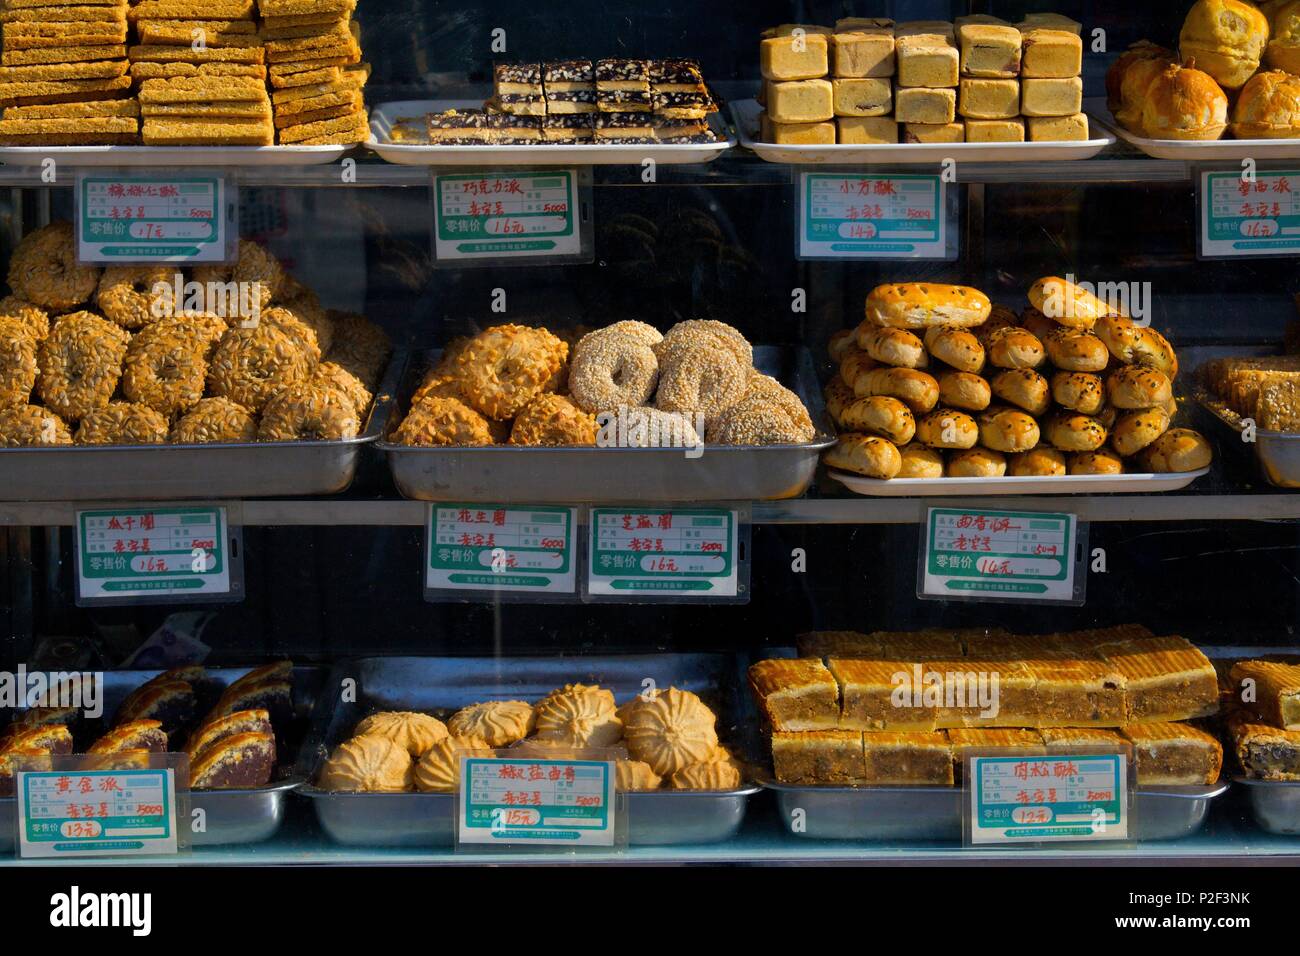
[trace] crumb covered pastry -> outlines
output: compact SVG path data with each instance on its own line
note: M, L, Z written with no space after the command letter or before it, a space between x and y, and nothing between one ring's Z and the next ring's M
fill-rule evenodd
M354 729L354 736L373 734L386 737L405 749L414 758L419 758L433 745L448 736L448 729L441 721L426 714L414 712L378 712L363 719Z
M455 712L446 724L450 735L462 737L477 737L484 740L492 747L504 747L527 736L532 731L534 724L534 707L524 701L489 701L471 705Z
M367 735L353 738L339 745L330 756L319 776L318 785L322 790L365 792L402 792L411 790L413 766L409 752L385 736Z

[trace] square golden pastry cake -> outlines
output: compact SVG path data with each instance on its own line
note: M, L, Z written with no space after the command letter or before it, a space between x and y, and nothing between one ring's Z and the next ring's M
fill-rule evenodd
M1290 731L1258 724L1242 717L1238 717L1229 722L1229 728L1238 762L1242 770L1249 778L1268 780L1300 780L1300 731Z
M838 18L833 31L837 33L874 29L888 30L892 36L895 26L895 22L892 18L880 17L849 17Z
M769 37L760 41L760 68L763 78L774 81L787 81L820 78L829 72L828 43L826 35L805 30L803 33Z
M895 42L892 26L863 26L839 30L829 38L833 75L840 78L859 77L893 77L895 70Z
M1014 78L1020 74L1022 39L1019 29L1006 25L995 25L967 22L958 27L957 34L961 52L960 66L963 75L973 77Z
M1011 26L1009 22L1001 18L987 14L970 14L961 16L955 17L953 21L954 29L959 36L962 27L969 24L982 24L1002 26Z
M959 768L967 752L979 752L1003 749L1012 749L1030 755L1041 755L1047 753L1041 734L1035 730L1016 728L953 728L945 731L955 760Z
M1190 785L1215 783L1218 779L1222 764L1222 747L1213 736L1193 726L1176 722L1155 722L1125 726L1121 732L1133 745L1138 785Z
M775 776L778 782L793 784L849 784L862 782L866 774L861 731L814 731L798 733L777 732L772 735L772 756Z
M914 631L884 632L873 632L870 637L878 639L883 645L882 657L885 659L907 661L946 660L963 656L962 630L932 628Z
M867 732L862 735L865 767L864 782L875 785L954 785L952 752L943 733L923 733Z
M831 120L834 115L833 87L829 81L822 79L810 79L796 81L771 83L767 92L768 101L766 109L773 122L790 123L811 123Z
M952 23L944 20L919 20L896 23L895 32L896 37L927 35L939 36L951 42L955 40L955 31Z
M966 119L966 141L991 143L996 142L1025 142L1025 125L1022 118L997 120L986 120Z
M897 78L900 87L954 88L958 85L960 56L958 50L951 40L940 35L924 34L898 35L896 42Z
M1101 661L1077 660L1031 660L1025 663L1034 680L1035 713L1032 725L1040 727L1115 727L1123 725L1126 719L1125 698L1125 679L1116 667Z
M1018 116L1020 101L1020 83L1014 79L964 78L960 82L958 111L965 119L1008 119Z
M963 659L949 661L930 661L923 665L923 680L928 687L934 680L930 675L936 675L942 678L942 699L938 707L937 727L941 729L969 727L1032 727L1037 713L1036 681L1027 666L1017 660L986 663Z
M752 690L761 708L774 730L789 731L833 730L838 728L840 714L839 687L834 677L819 658L799 658L795 659L770 659L757 662L749 667L749 677Z
M1179 636L1165 636L1134 639L1098 645L1097 650L1107 662L1116 668L1125 680L1125 708L1128 723L1190 719L1215 714L1218 708L1218 681L1213 665L1201 651Z
M1132 744L1117 732L1112 730L1089 728L1042 728L1040 732L1048 754L1082 753L1092 748L1093 752L1102 754L1118 751L1131 758L1132 752Z
M1029 140L1033 142L1047 142L1086 141L1091 137L1087 116L1081 112L1072 115L1055 117L1029 117L1028 122Z
M1034 29L1060 30L1077 36L1081 34L1082 25L1068 17L1057 13L1045 12L1043 13L1030 13L1016 26L1023 31Z
M1024 33L1022 42L1021 75L1027 78L1064 78L1080 75L1082 65L1082 41L1078 34L1060 30L1033 28Z
M889 78L836 78L831 81L833 90L833 107L836 116L886 116L892 111L892 84Z
M796 638L796 646L800 657L875 657L880 655L883 649L883 642L876 637L859 632L839 630L835 631L812 631L799 634Z
M1300 666L1259 660L1237 662L1231 668L1230 679L1235 699L1238 704L1258 717L1260 721L1289 730L1300 730Z
M836 140L836 125L832 120L814 123L784 123L772 122L763 114L766 123L765 132L761 137L762 141L778 144L801 145L819 145L834 144Z
M932 731L936 728L937 707L915 688L913 665L897 662L831 658L826 662L839 684L842 703L840 728L855 730Z
M836 123L838 130L838 142L845 143L871 145L898 143L898 125L893 117L838 117Z
M1033 79L1027 78L1022 81L1021 112L1027 116L1065 116L1080 113L1082 104L1082 79L1076 76L1067 78L1053 79Z
M909 143L957 143L965 141L965 126L963 121L959 120L946 124L905 123L901 141Z

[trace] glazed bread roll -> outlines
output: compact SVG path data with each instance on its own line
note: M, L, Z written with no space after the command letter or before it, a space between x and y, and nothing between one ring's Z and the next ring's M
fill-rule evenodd
M1153 473L1190 472L1209 466L1212 459L1212 451L1208 441L1199 432L1185 428L1171 428L1140 452L1139 460L1144 467Z
M1121 105L1115 112L1116 119L1127 129L1135 133L1142 134L1142 112L1147 100L1147 93L1152 83L1167 69L1176 62L1171 52L1168 56L1157 56L1137 59L1125 70L1121 80Z
M838 426L843 422L841 418L843 410L857 399L852 389L838 373L828 383L824 391L824 400L827 411L834 423Z
M1006 328L990 335L987 347L989 361L994 366L1005 369L1030 369L1038 367L1045 361L1046 353L1042 343L1037 336L1022 328Z
M1044 436L1049 443L1060 450L1070 452L1083 452L1096 450L1106 443L1107 430L1097 419L1075 412L1066 411L1052 415L1044 425Z
M980 478L1001 477L1006 474L1006 458L999 452L985 448L973 448L968 450L959 451L949 454L946 473L949 478Z
M1265 139L1280 138L1291 139L1300 137L1300 77L1278 70L1260 72L1252 77L1241 90L1233 110L1232 134L1239 139Z
M989 316L984 323L971 329L972 332L987 349L988 337L1003 328L1016 326L1020 324L1020 320L1012 310L1002 305L993 305Z
M1050 276L1038 279L1029 290L1028 297L1033 307L1046 317L1064 326L1079 329L1090 329L1098 318L1113 311L1109 305L1089 291L1060 277Z
M980 443L986 448L998 452L1013 453L1029 451L1038 445L1041 436L1038 423L1031 415L1017 409L999 407L988 410L979 417Z
M913 443L899 449L901 460L901 466L896 476L900 478L939 478L944 476L944 460L941 453L925 446Z
M855 345L847 349L839 365L840 376L848 385L856 390L858 381L867 374L879 367L878 363Z
M1172 380L1176 377L1178 369L1176 353L1166 338L1150 327L1138 326L1129 319L1119 316L1107 316L1098 321L1093 331L1105 344L1111 355L1121 363L1147 365L1160 369Z
M1270 37L1264 56L1264 64L1272 70L1295 74L1300 73L1300 3L1295 0L1287 0L1287 2L1274 3L1272 12L1267 14L1271 22ZM1250 85L1249 80L1241 95Z
M882 326L911 329L926 328L937 325L951 325L961 327L977 326L987 319L992 309L987 295L972 287L921 282L917 283L891 283L878 286L868 295L866 302L866 316L869 321Z
M992 394L989 382L979 375L966 372L953 371L944 373L938 378L939 390L939 401L946 405L969 411L982 411L990 405Z
M1112 429L1111 444L1115 451L1125 458L1134 455L1151 444L1168 430L1170 419L1168 413L1162 408L1150 408L1141 410L1127 411L1119 414Z
M931 411L938 403L938 383L932 376L916 369L892 368L878 368L859 376L854 383L855 392L860 398L875 395L885 395L900 399L915 413L922 414Z
M1104 405L1100 411L1091 417L1099 421L1109 433L1113 428L1118 416L1117 410L1112 406Z
M928 357L924 343L915 335L901 328L888 328L864 322L859 325L856 334L857 345L875 360L889 366L911 368L924 368L928 363Z
M1054 401L1065 408L1077 411L1087 415L1095 415L1103 406L1105 398L1105 390L1103 381L1098 375L1080 372L1057 371L1051 379L1051 394Z
M828 353L832 361L837 364L841 362L849 350L856 347L856 333L852 330L841 330L832 334L828 346Z
M1042 340L1050 361L1059 369L1076 372L1099 372L1106 368L1110 357L1104 342L1096 336L1085 330L1059 327Z
M1034 415L1042 415L1049 409L1051 399L1049 383L1042 375L1032 369L1009 369L999 373L991 380L991 391L998 398Z
M935 358L958 371L970 373L979 373L985 364L985 350L978 337L969 330L945 326L939 326L926 330L924 345Z
M1028 306L1022 311L1020 319L1020 326L1041 340L1059 327L1058 323L1048 318L1039 310L1032 306Z
M1172 397L1172 386L1168 377L1158 369L1139 365L1117 367L1107 378L1107 395L1110 404L1119 409L1130 410L1159 406L1167 410Z
M1123 106L1122 88L1125 76L1129 69L1139 62L1157 60L1167 63L1173 60L1172 51L1146 40L1141 40L1133 44L1114 62L1107 72L1105 80L1107 95L1107 105L1112 113L1118 114Z
M1027 452L1011 455L1008 459L1008 473L1013 477L1064 476L1067 472L1065 454L1053 448L1040 446Z
M1172 64L1153 80L1148 89L1140 120L1141 135L1155 139L1190 140L1216 140L1222 137L1227 127L1228 115L1228 100L1225 93L1211 76L1201 70Z
M837 444L825 453L824 460L827 466L878 479L891 479L897 475L901 467L901 457L895 445L884 438L853 433L840 435Z
M912 412L905 404L896 398L883 395L877 395L855 400L844 408L841 417L841 426L848 431L880 435L899 445L910 442L916 431L916 422Z
M1068 459L1068 471L1070 475L1118 475L1124 472L1123 460L1109 448L1100 448L1093 451L1072 453Z
M969 415L952 409L940 408L930 413L917 422L916 431L917 441L929 447L939 449L967 449L973 447L979 439L980 434L978 425Z
M1228 90L1239 90L1259 68L1269 37L1270 28L1267 18L1254 4L1240 0L1197 0L1186 15L1179 38L1179 57L1184 62L1194 59L1199 69L1209 74L1219 85Z

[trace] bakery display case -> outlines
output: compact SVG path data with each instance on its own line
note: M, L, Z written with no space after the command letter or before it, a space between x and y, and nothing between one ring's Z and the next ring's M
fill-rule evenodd
M0 866L472 864L1256 864L1300 861L1300 495L1300 286L1296 283L1300 3L1188 0L1173 4L823 0L729 5L703 18L689 5L348 0L148 0L61 6L0 0L0 494ZM57 779L130 778L159 795L126 814L110 801L59 799Z

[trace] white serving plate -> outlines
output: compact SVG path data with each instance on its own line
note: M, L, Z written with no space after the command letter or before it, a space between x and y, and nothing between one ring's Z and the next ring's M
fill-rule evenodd
M98 167L229 166L306 166L332 163L353 147L348 145L200 146L158 146L88 145L84 146L0 146L0 162L14 166L40 166L45 158L75 166Z
M740 143L766 161L787 164L891 164L940 163L949 158L962 162L1017 163L1089 159L1116 142L1114 135L1095 128L1090 130L1094 138L1084 141L1051 142L922 144L906 143L875 145L835 144L827 145L778 145L757 141L759 118L762 108L754 99L733 101L730 105L734 123L740 135Z
M1093 122L1108 129L1121 139L1153 158L1186 162L1221 160L1239 161L1248 158L1259 160L1300 159L1300 139L1224 139L1209 141L1195 141L1152 139L1136 135L1123 128L1110 114L1104 99L1090 99L1085 102L1085 111Z
M921 479L915 478L876 479L828 468L828 474L857 494L879 497L913 497L1135 493L1149 493L1179 490L1210 471L1207 467L1193 472L1160 474L1087 475L1058 477L1048 476L977 478L946 478Z
M437 166L473 166L485 164L530 166L545 165L602 165L639 164L648 158L659 164L689 164L710 162L737 143L717 114L711 114L709 122L714 132L724 138L714 143L611 145L596 144L484 145L457 146L424 144L397 144L390 141L389 132L399 118L419 118L429 113L453 109L480 109L483 100L410 100L383 103L372 109L370 115L372 136L366 145L387 161L395 164Z

